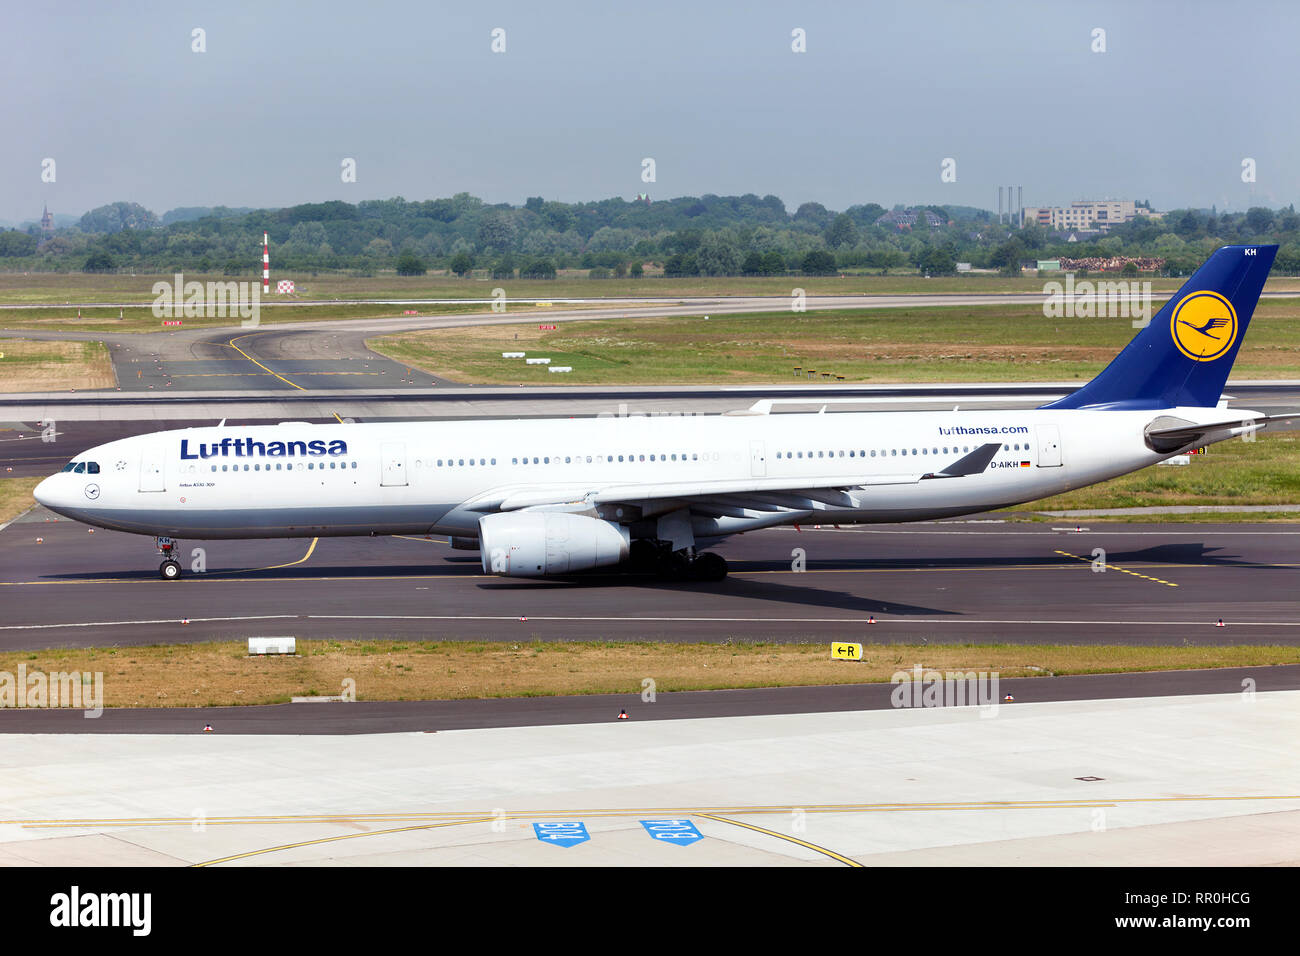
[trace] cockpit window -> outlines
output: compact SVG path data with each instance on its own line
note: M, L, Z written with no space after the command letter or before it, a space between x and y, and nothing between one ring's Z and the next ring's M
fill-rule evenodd
M100 471L100 467L97 462L88 462L86 470L87 474L98 474Z
M73 471L76 465L76 462L70 462L60 470L65 473Z
M85 462L78 462L73 470L74 473L81 474L85 472Z

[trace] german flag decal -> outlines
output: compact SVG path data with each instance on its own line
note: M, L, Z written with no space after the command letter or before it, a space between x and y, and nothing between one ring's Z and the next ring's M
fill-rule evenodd
M1031 462L1027 461L1021 461L1019 467L1026 468L1031 466Z

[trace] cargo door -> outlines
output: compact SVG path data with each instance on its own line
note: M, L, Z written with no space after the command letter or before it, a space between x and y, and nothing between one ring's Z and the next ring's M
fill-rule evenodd
M1059 467L1063 464L1060 434L1058 426L1052 425L1038 425L1036 429L1038 449L1038 467Z
M406 455L405 442L386 442L381 444L381 486L404 486L408 484L407 478Z

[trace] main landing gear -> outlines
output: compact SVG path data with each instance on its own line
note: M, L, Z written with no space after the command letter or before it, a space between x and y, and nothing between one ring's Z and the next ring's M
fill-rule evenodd
M719 555L711 552L697 552L693 549L668 550L668 546L644 538L632 542L627 566L632 572L653 573L665 580L678 581L720 581L726 578L728 570L727 561Z
M155 541L158 551L165 558L159 566L160 577L164 580L172 581L180 579L182 571L181 564L174 557L178 543L169 537L161 536L156 536Z

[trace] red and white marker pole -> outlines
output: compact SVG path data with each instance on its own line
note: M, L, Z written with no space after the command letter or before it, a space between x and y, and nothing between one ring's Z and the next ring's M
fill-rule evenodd
M264 231L263 268L263 294L269 294L269 254L268 235Z

